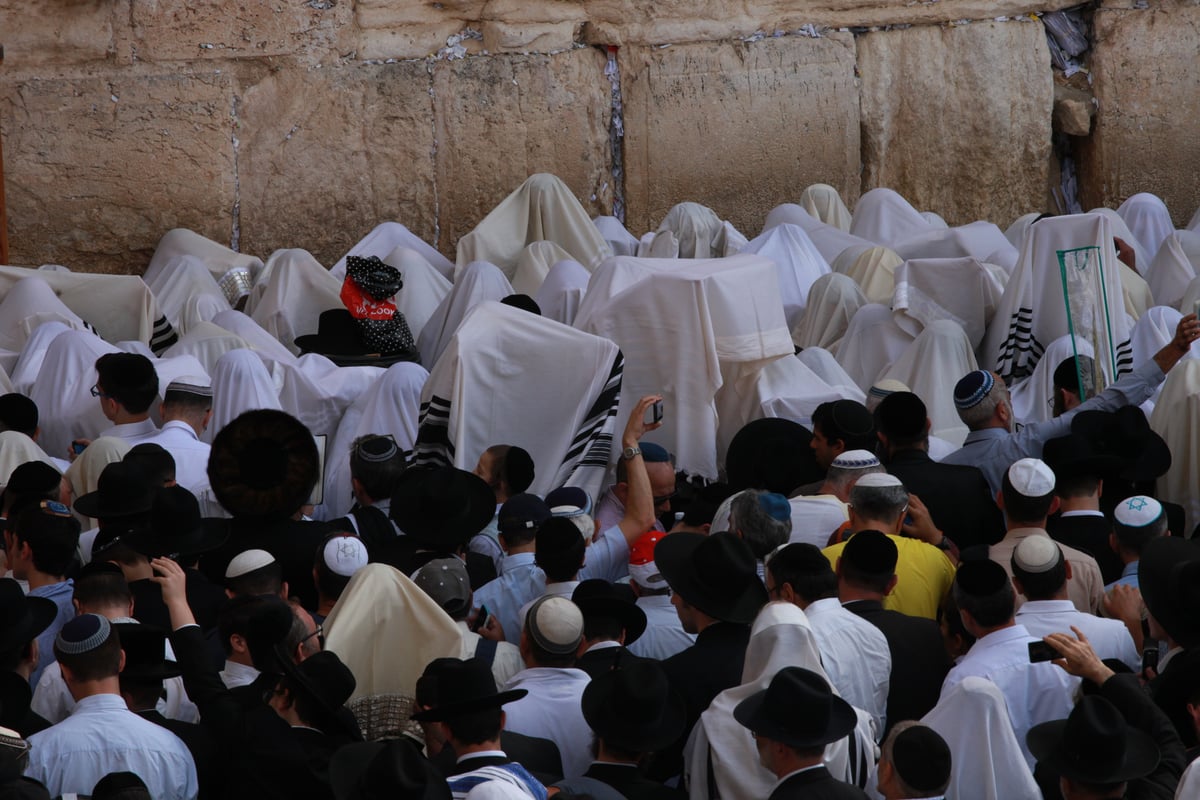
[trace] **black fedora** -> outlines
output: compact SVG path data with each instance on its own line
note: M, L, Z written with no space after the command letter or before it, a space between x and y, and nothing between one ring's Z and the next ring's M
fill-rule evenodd
M521 689L498 692L490 666L479 659L474 658L465 660L444 659L438 664L435 681L435 704L430 708L412 715L412 719L418 721L441 721L484 710L498 708L507 703L519 700L527 694L527 690ZM444 703L443 698L454 698Z
M1098 454L1120 459L1122 466L1115 476L1130 482L1142 482L1156 479L1166 473L1172 462L1170 449L1164 439L1152 430L1144 413L1138 406L1124 406L1114 411L1081 411L1071 420L1071 430L1087 438Z
M95 518L115 518L135 516L149 511L153 501L155 487L140 468L125 462L114 462L105 466L98 479L96 490L82 495L75 500L74 509L83 516Z
M623 665L592 680L585 688L581 701L584 718L598 738L623 751L642 753L658 750L674 742L684 731L686 724L686 705L681 695L671 687L665 672L656 661L645 659L627 660Z
M154 626L135 623L115 623L122 650L125 654L125 665L120 674L121 680L155 682L178 676L182 674L176 662L168 661L165 656L166 632Z
M24 645L35 638L49 627L58 616L58 607L53 601L46 598L25 595L17 581L12 579L0 578L0 652L8 652Z
M403 739L395 739L386 741L355 743L340 747L329 762L329 775L335 800L390 800L395 797L410 800L450 800L452 795L446 780L421 753L413 743Z
M376 366L385 367L403 361L419 361L419 352L415 350L404 350L389 354L373 353L363 336L359 323L346 308L325 310L319 316L317 333L304 335L295 338L294 342L302 354L315 353L324 356L339 366Z
M1091 439L1082 434L1073 431L1069 434L1046 441L1043 447L1042 460L1052 469L1058 483L1065 479L1085 476L1103 479L1119 475L1127 465L1123 460L1110 454L1099 452Z
M228 537L228 530L223 526L204 526L198 503L194 495L182 486L158 487L150 511L148 527L123 536L123 541L132 549L150 558L193 556L213 550L221 546Z
M344 707L356 689L356 681L352 673L333 651L320 651L296 665L278 645L276 649L285 675L292 681L294 686L315 701L320 710L321 719L315 720L326 734L342 732L354 740L362 740L361 730L350 729L345 722Z
M213 492L222 506L234 516L267 519L288 519L308 500L320 476L318 451L311 432L300 421L283 411L267 409L257 409L243 413L217 433L211 448L207 472Z
M1039 763L1069 779L1094 784L1112 784L1126 782L1147 775L1157 767L1161 755L1151 736L1128 725L1118 709L1109 701L1097 695L1089 695L1082 698L1066 719L1047 722L1033 726L1026 735L1026 744Z
M628 646L637 640L644 632L647 626L646 613L631 600L619 594L614 585L603 579L589 579L579 583L572 594L571 599L579 608L586 620L593 618L610 618L615 620L624 628L625 634L624 644Z
M736 492L750 487L789 495L800 486L822 480L822 471L816 461L815 454L809 445L813 433L794 421L778 418L763 418L748 423L736 433L727 450L725 466L729 485Z
M1138 564L1139 587L1146 607L1170 637L1185 648L1200 646L1200 543L1176 537L1156 537L1145 545Z
M739 703L734 710L734 717L739 723L759 736L797 748L814 748L842 739L854 729L857 723L857 715L849 703L834 694L828 683L817 673L798 667L787 667L780 670L772 679L767 689L757 692Z
M734 534L724 532L708 535L680 532L665 536L655 547L655 564L673 591L689 604L707 615L722 621L746 624L751 623L768 600L767 592L757 573L755 559L748 546Z
M495 494L484 480L470 472L450 467L410 468L403 473L392 496L390 517L403 532L423 544L452 550L468 541L488 525L495 513Z
M38 731L30 728L30 707L32 699L32 689L27 678L14 671L0 671L0 727L19 732L24 735L31 735ZM0 756L0 773L3 769L3 758Z

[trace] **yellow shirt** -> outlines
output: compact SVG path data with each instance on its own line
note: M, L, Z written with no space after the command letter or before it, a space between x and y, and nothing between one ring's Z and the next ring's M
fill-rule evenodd
M883 607L906 614L935 619L941 602L950 589L955 575L955 568L943 551L918 539L893 535L887 535L897 545L898 557L896 569L897 583L891 594L884 598ZM825 548L822 552L835 569L846 543L842 542Z

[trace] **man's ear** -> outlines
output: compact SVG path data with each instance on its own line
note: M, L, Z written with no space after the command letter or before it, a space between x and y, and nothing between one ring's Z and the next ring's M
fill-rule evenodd
M230 639L230 646L232 651L239 654L243 654L248 652L248 645L244 637L239 634L231 634Z
M898 580L898 575L893 574L886 587L884 594L886 596L891 594L897 584Z
M1061 500L1058 495L1055 495L1052 500L1050 507L1047 513L1047 517L1051 516L1058 511L1061 506Z

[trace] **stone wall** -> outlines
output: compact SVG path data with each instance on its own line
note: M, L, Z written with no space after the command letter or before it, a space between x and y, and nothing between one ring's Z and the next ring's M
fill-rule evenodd
M195 3L182 0L0 0L0 116L13 264L63 263L80 270L141 271L162 232L179 225L264 257L278 247L304 247L329 264L382 219L396 219L452 257L456 240L529 173L548 170L563 178L592 214L622 210L635 234L654 227L672 204L684 200L703 202L753 237L768 210L817 180L836 186L851 205L864 190L886 184L955 224L985 216L1003 225L1025 211L1044 209L1058 170L1050 153L1055 90L1039 12L1065 7L1071 0L951 0L918 4L847 0L274 0L270 3ZM1091 64L1097 105L1091 135L1076 139L1083 205L1115 205L1137 190L1161 193L1181 224L1200 201L1195 175L1200 146L1193 121L1200 99L1193 62L1200 49L1200 7L1166 0L1147 9L1105 4L1096 11Z

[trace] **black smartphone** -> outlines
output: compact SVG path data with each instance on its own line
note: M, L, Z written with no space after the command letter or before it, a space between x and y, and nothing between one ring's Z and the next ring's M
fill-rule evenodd
M650 418L644 421L648 424L652 424L661 422L663 418L663 401L660 400L653 403L648 410L649 412Z
M473 632L477 632L486 626L490 617L490 615L486 605L481 605L481 606L473 624L471 625L471 629Z
M1146 670L1153 670L1157 673L1159 658L1159 650L1157 646L1143 648L1142 657L1142 673L1145 674Z
M1029 659L1031 663L1046 662L1061 658L1061 654L1057 650L1047 643L1043 641L1028 642Z
M88 445L77 441L72 443L73 452L77 455L82 454Z

